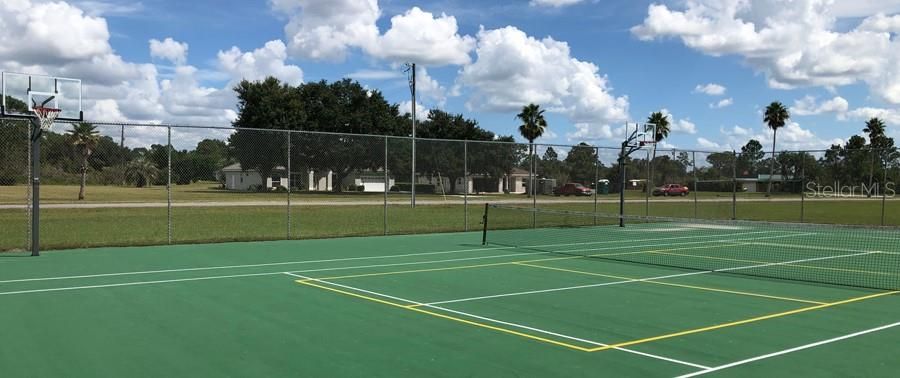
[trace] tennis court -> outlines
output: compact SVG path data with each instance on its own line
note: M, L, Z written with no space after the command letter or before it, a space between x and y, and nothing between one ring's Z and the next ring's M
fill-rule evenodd
M289 241L47 251L40 259L0 254L0 320L4 325L0 364L9 376L172 376L672 376L699 374L738 376L892 376L900 367L895 348L900 336L900 233L891 229L739 222L634 218L623 228L594 214L497 207L489 209L487 232Z

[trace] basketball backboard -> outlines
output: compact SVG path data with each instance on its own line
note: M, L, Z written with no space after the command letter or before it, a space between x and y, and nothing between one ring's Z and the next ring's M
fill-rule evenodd
M626 133L625 138L626 144L637 149L641 149L647 147L655 147L656 125L649 123L626 123L625 129Z
M26 118L33 118L32 108L36 106L40 106L61 109L57 121L83 121L82 104L82 86L80 80L50 76L4 72L2 72L2 115L6 117Z

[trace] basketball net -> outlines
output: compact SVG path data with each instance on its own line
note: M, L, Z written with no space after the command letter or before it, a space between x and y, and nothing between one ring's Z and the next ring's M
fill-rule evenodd
M45 107L34 107L33 111L39 121L39 124L42 131L46 131L50 130L61 110L53 108Z

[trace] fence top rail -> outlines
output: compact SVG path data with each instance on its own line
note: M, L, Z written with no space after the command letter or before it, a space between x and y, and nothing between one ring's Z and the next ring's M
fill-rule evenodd
M80 122L101 126L147 127L185 129L206 129L210 130L251 131L278 133L318 135L380 139L413 140L412 136L385 135L331 132L303 130L253 128L226 126L161 123L114 121L85 120ZM415 138L416 141L452 142L456 143L463 142L470 143L503 145L527 147L529 143L488 140L451 139L441 138ZM719 150L721 151L693 149L669 148L669 149L656 149L657 157L661 154L688 153L697 153L708 154L719 153L739 156L743 153L732 150ZM534 147L554 147L571 149L578 148L590 148L599 151L617 151L621 148L617 146L588 145L545 143L534 143ZM830 149L808 149L804 150L784 150L776 151L775 155L790 153L822 154L831 151ZM857 149L841 149L846 152L892 151L896 149L875 149L866 147ZM0 121L9 122L22 122L21 118L0 117ZM72 121L61 121L57 123L68 124L81 123ZM762 151L764 157L772 155L772 151Z

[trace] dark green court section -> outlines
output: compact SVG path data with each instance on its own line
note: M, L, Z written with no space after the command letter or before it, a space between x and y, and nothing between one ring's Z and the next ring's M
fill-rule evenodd
M479 232L429 235L51 251L38 258L0 255L0 319L3 325L0 361L4 376L65 377L375 376L382 377L463 376L489 377L676 376L900 321L900 296L885 291L697 271L481 244ZM729 376L891 376L900 366L896 356L900 327L712 373ZM634 237L610 237L591 246L605 253L646 254L669 250L730 259L729 250L699 249L758 234L715 229L703 243L685 244L678 231L659 231L637 244ZM653 340L640 340L865 297L876 297L773 318ZM610 343L631 343L622 350L597 350ZM285 272L323 280L302 284ZM432 306L400 307L439 301Z

